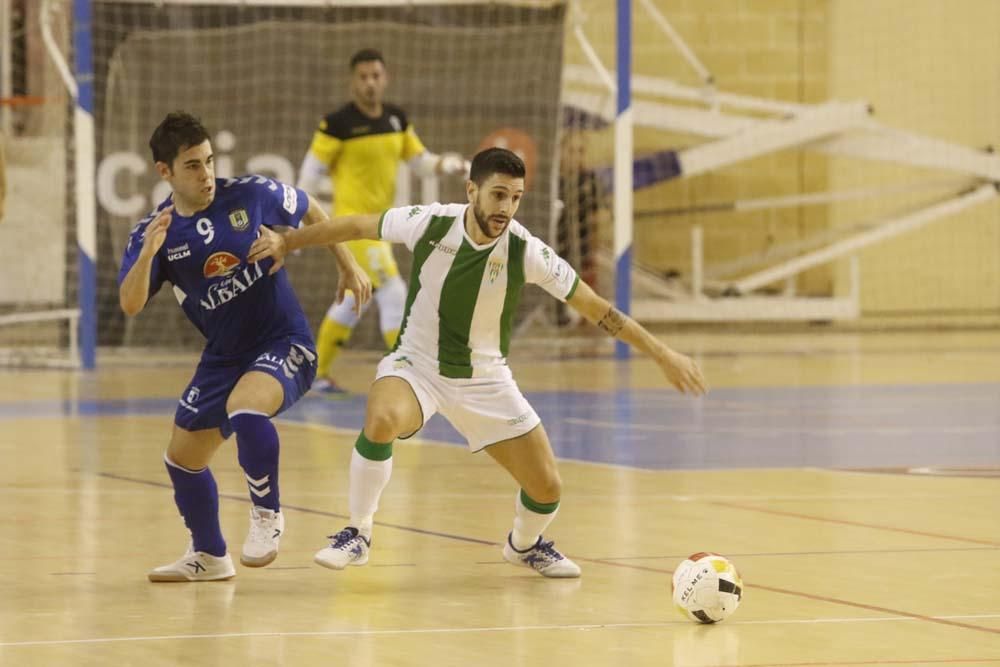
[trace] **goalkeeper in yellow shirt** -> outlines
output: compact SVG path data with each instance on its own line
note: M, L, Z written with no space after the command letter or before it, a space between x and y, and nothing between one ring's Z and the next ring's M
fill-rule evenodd
M425 148L402 109L382 100L388 81L383 55L375 49L364 49L351 56L350 102L326 116L320 123L301 167L298 187L315 194L326 177L331 179L334 196L333 214L338 215L382 213L393 205L398 165L402 161L420 176L462 174L467 172L467 162L457 153L433 154ZM401 277L389 243L375 240L357 240L345 244L372 281L375 302L379 308L380 327L386 346L392 349L399 334L406 298L406 287ZM354 311L354 297L349 293L341 303L330 305L317 335L318 366L314 388L327 393L343 392L331 376L331 365L350 336L360 316Z

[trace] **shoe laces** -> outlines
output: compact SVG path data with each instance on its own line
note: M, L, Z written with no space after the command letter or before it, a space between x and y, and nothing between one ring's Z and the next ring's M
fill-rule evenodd
M554 548L554 541L543 542L540 538L538 543L534 546L531 552L523 559L530 564L544 564L558 561L564 558L562 554Z
M326 536L330 541L330 548L337 550L346 550L353 541L360 537L358 530L352 527L347 527L333 535Z
M254 511L252 517L250 532L250 540L259 542L273 539L278 516L276 511L269 516L266 514Z

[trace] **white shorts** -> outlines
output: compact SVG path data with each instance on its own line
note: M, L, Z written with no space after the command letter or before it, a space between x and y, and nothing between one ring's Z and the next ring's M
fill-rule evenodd
M422 427L435 413L440 412L466 440L471 451L476 452L487 446L524 435L540 424L540 418L520 391L515 381L510 378L488 378L454 379L440 376L436 367L402 351L396 351L384 357L377 367L376 380L386 377L398 377L406 381L414 391L422 412Z

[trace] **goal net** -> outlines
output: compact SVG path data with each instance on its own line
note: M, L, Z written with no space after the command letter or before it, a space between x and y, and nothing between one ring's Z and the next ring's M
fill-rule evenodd
M915 315L934 324L958 314L995 316L1000 309L995 182L1000 181L1000 157L982 149L996 142L991 113L977 92L990 88L976 53L962 53L963 86L932 64L956 37L940 33L932 9L913 10L920 32L882 39L895 25L891 12L831 11L829 3L771 3L730 11L730 3L635 0L632 52L634 146L633 315L645 322L821 321ZM598 0L510 0L506 2L392 1L93 0L91 30L94 66L99 345L106 352L196 351L202 342L165 289L137 319L119 313L115 278L128 230L167 193L151 163L146 140L166 112L183 107L200 116L211 132L220 176L257 173L292 182L319 118L348 100L348 58L361 47L379 48L386 56L390 80L387 98L406 109L424 143L434 152L458 151L468 156L487 145L505 145L522 154L529 166L529 192L517 217L569 259L602 295L613 297L617 257L612 256L613 199L611 166L619 149L614 140L615 3ZM49 54L53 48L71 59L69 0L0 2L0 121L5 132L11 185L0 262L0 357L36 363L73 357L78 280L71 99ZM311 250L289 262L293 283L315 327L330 302L336 277L328 254ZM421 180L403 173L397 203L464 198L459 179ZM566 320L536 289L526 292L519 322ZM979 8L955 14L969 30L969 43L992 44ZM374 316L357 328L352 345L382 347ZM943 85L950 95L925 96ZM404 275L410 258L398 252ZM867 67L876 56L885 67Z
M992 91L997 85L986 73L995 61L991 6L974 4L959 8L934 0L913 7L903 28L896 20L893 3L769 2L634 0L630 116L634 126L634 202L632 314L644 322L740 322L740 330L765 330L770 322L855 321L848 326L964 326L973 319L995 327L1000 303L996 181L1000 172ZM567 41L563 100L577 110L565 120L564 149L580 166L562 162L569 184L586 184L566 198L578 208L567 221L569 238L591 254L599 284L614 277L606 213L615 194L592 186L605 183L617 148L613 142L615 45L605 37L615 20L615 3L579 0ZM942 29L942 12L955 30ZM948 70L939 66L947 53Z
M165 352L199 350L203 340L185 319L169 289L162 289L138 317L127 318L119 311L116 276L131 227L169 193L153 167L148 146L149 135L167 112L180 108L198 115L211 134L218 177L257 173L293 184L319 119L349 101L349 59L354 52L370 46L383 52L390 79L385 99L404 108L424 144L433 152L457 151L468 157L488 145L505 145L520 152L527 160L529 193L518 215L533 231L548 239L554 195L554 150L557 137L565 6L560 2L496 2L485 4L409 2L331 3L305 0L268 3L92 0L92 32L95 94L99 345L102 352L138 352L145 358ZM329 253L311 249L287 262L293 284L314 328L333 299L337 272ZM422 181L403 173L396 203L420 203L428 198L461 201L465 195L461 178ZM373 316L364 319L351 344L378 348L382 341ZM407 252L396 252L405 277L409 263ZM63 186L62 162L49 178Z
M0 364L67 365L76 364L77 276L75 229L70 212L73 184L73 152L70 127L70 102L64 82L51 59L46 56L44 40L66 52L69 46L70 24L67 14L57 9L44 16L40 3L28 2L0 2L0 145L5 155L7 188L4 213L0 233Z
M267 6L188 5L177 3L96 2L94 21L99 160L97 194L108 242L101 283L110 286L130 227L166 192L148 163L147 135L169 109L182 108L198 114L212 133L218 176L257 172L291 183L320 118L347 101L350 55L364 47L378 48L385 56L390 78L387 98L405 109L424 143L434 152L457 151L470 156L483 144L511 134L528 137L533 145L523 147L533 158L532 196L526 199L522 217L546 230L551 198L549 178L561 69L562 11L560 7L494 4L485 6L402 4L398 6L306 6L288 2ZM122 348L197 347L202 341L165 290L142 316L127 321L118 314L113 293L101 300L102 344ZM294 286L312 322L316 325L333 298L336 275L329 254L319 250L300 255L288 264ZM355 344L379 346L381 338L371 316L356 333ZM446 200L465 197L460 179L439 182L437 197ZM407 183L412 199L425 193L423 185ZM407 253L396 253L406 274Z

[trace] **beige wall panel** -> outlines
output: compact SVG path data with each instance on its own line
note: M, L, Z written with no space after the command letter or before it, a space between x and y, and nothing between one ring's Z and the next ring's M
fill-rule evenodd
M830 5L829 95L839 99L868 99L875 106L877 118L891 125L971 146L995 145L1000 138L1000 102L997 89L1000 82L1000 4L991 0L833 0ZM991 203L864 252L862 262L862 308L867 312L928 312L958 310L996 310L1000 305L1000 231L997 224L998 206ZM936 176L933 172L844 159L832 162L829 177L833 188L892 183ZM888 209L883 203L842 205L832 208L831 224L842 226L883 215ZM838 284L843 288L844 266L838 270Z
M819 101L827 98L826 2L791 0L656 0L655 4L726 91L789 101ZM635 225L635 258L655 269L690 269L690 227L695 224L704 225L707 267L728 263L747 253L765 253L777 244L797 241L826 227L826 211L817 208L735 216L694 214L683 216L645 218ZM710 174L662 184L636 192L634 205L637 212L696 206L735 199L795 194L826 189L825 159L804 157L791 152L748 161ZM654 24L638 3L634 4L634 72L698 85L696 74ZM586 34L607 67L614 67L614 2L583 1ZM699 144L699 137L673 135L637 126L634 137L636 155ZM831 267L823 267L799 278L799 289L809 294L829 294L832 281ZM605 133L595 133L589 145L591 164L609 164L613 159L613 144ZM572 36L567 39L567 62L587 62Z

